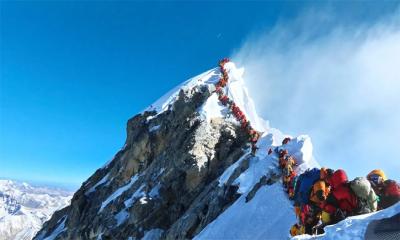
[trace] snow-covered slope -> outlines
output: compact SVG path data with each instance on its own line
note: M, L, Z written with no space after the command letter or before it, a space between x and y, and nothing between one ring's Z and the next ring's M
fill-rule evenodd
M231 207L226 210L214 221L207 226L195 239L281 239L288 236L288 230L293 223L296 222L292 204L288 199L279 181L278 159L273 155L267 155L268 148L275 147L273 139L282 139L283 135L276 131L274 133L264 134L258 143L259 150L256 154L256 156L251 158L249 168L236 178L233 184L238 185L238 190L242 195ZM309 136L299 136L286 145L281 147L288 150L290 154L294 155L305 167L319 166L313 159L311 154L312 150L312 145ZM250 193L260 181L265 176L269 179L274 178L270 185L265 184L259 188L255 195L250 201L245 202ZM236 167L234 166L226 170L220 179L220 184L225 184L226 180Z
M35 234L41 227L44 222L49 219L53 212L64 207L68 204L71 197L71 193L65 191L42 187L33 187L26 183L21 183L9 180L0 180L0 240L7 240L32 239Z

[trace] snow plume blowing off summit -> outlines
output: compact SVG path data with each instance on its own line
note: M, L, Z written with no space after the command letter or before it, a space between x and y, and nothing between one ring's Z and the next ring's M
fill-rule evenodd
M309 12L291 23L280 23L268 32L251 36L233 55L233 59L237 64L246 68L244 78L260 113L264 118L269 120L272 126L294 135L306 133L312 137L315 148L314 156L321 164L334 168L348 169L349 177L364 176L373 168L382 168L391 177L399 180L400 162L396 153L400 136L400 64L400 8L397 8L392 16L372 23L350 27L337 24L337 20L328 14Z

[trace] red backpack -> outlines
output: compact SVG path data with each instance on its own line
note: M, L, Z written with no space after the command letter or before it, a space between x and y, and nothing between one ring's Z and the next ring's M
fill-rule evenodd
M393 180L387 180L386 182L385 180L384 194L387 196L391 196L400 197L400 187L398 183L397 185L397 182Z

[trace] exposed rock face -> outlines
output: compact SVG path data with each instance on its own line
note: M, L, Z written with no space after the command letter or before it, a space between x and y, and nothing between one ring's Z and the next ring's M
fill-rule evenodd
M246 147L247 137L237 124L216 117L210 121L203 120L199 115L198 108L202 106L212 92L207 85L180 91L178 98L168 110L158 114L154 112L145 112L130 119L127 125L127 139L124 147L108 165L96 171L75 194L69 206L55 213L34 239L50 237L57 239L129 239L140 239L147 233L163 239L192 238L240 196L234 187L218 187L218 178L229 166L243 155ZM246 161L244 161L241 168L246 169Z

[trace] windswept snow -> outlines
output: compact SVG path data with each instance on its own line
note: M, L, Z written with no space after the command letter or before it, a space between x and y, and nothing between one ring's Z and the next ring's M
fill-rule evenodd
M145 187L145 185L141 185L130 198L125 201L124 202L126 208L128 208L132 206L138 199L143 197L145 196L145 192L143 190Z
M97 187L104 184L109 180L109 175L111 174L108 174L104 176L101 180L88 190L85 194L87 195L95 191Z
M219 187L221 187L225 184L226 184L229 179L233 173L248 156L249 158L249 156L251 152L249 149L246 154L245 154L238 160L235 163L228 167L220 177L219 180Z
M161 187L161 184L159 183L154 187L153 187L149 193L149 197L153 199L154 198L158 198L159 196L159 191Z
M261 187L250 201L246 203L246 197L253 188L260 180L264 176L268 178L279 174L277 158L273 155L268 155L268 149L272 147L276 138L282 139L284 136L276 136L272 133L263 134L258 143L259 150L257 151L256 156L250 158L249 168L245 171L232 183L239 186L238 192L242 194L240 198L231 206L227 209L197 235L195 239L283 239L289 236L289 230L291 225L296 222L292 204L288 199L281 184L266 185ZM312 155L309 154L312 149L312 143L308 136L299 136L298 138L294 138L290 144L283 146L286 148L302 162L306 164L312 162ZM247 152L243 157L230 167L220 176L219 180L220 186L226 183L233 172L245 158L249 157ZM277 130L274 134L280 134Z
M141 185L137 191L128 199L124 201L125 208L124 208L118 213L114 216L114 218L117 222L117 226L121 225L123 223L129 218L130 214L127 210L128 208L132 207L132 206L139 198L143 198L145 195L144 191L143 190L145 186L146 185Z
M245 195L243 195L230 207L219 216L216 220L211 223L196 236L195 239L276 239L285 239L285 236L288 236L288 230L292 223L296 221L291 204L279 184L275 184L270 186L265 186L260 189L252 200L246 203L245 200Z
M127 220L130 215L126 210L126 208L122 210L114 216L114 217L117 222L117 226L119 226L124 222Z
M167 110L172 103L177 99L179 92L182 89L188 89L192 88L197 85L210 84L215 84L219 79L219 72L218 68L215 68L192 78L170 90L169 92L159 99L149 107L144 110L147 111L156 111L158 115L159 114Z
M216 93L213 93L198 111L201 117L209 122L210 122L211 119L216 118L223 118L227 115L228 111L226 107L221 104Z
M149 132L153 132L159 130L161 126L162 125L158 125L151 127L149 130Z
M146 232L143 238L141 239L144 240L156 240L160 239L161 236L163 232L163 230L161 229L155 228L157 229L152 229Z
M261 132L265 132L269 127L269 123L259 117L256 111L255 105L253 101L250 97L246 86L243 78L244 68L237 68L233 62L229 62L225 65L225 69L228 71L229 79L227 86L228 93L228 97L234 101L237 106L241 109L247 118L250 122L252 127L257 130Z
M129 183L121 187L114 192L104 201L103 201L101 206L99 210L99 213L110 203L120 196L126 191L131 188L131 186L138 180L138 176L137 174L133 176L129 182Z
M42 240L52 240L56 239L57 236L68 229L65 227L65 223L67 219L67 218L68 217L64 216L62 221L60 221L59 225L57 227L49 236Z

